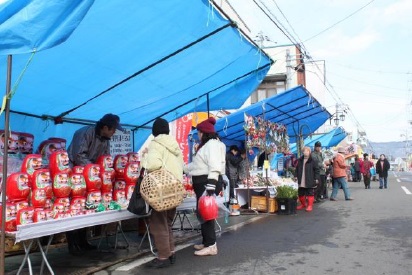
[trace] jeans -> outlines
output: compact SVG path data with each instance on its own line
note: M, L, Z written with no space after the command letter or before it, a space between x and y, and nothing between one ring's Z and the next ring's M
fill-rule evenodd
M383 188L387 188L387 177L379 177L380 188L385 187Z
M341 177L339 178L334 178L333 181L333 190L331 196L331 198L335 199L339 189L339 185L340 187L341 185L344 192L345 198L346 200L350 199L350 191L349 191L347 182L345 177Z

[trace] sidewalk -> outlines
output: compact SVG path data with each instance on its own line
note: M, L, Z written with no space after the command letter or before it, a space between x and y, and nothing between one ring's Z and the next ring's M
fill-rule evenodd
M124 233L130 245L128 249L124 248L126 244L121 234L118 234L118 248L114 250L107 246L106 242L106 238L103 238L101 244L101 251L90 251L86 252L80 256L74 256L68 253L67 246L65 243L55 245L49 249L48 256L48 260L55 274L73 275L90 274L128 260L135 259L145 255L151 254L147 239L144 240L141 252L138 248L143 236L139 235L137 231L137 219L133 219L128 222L136 225L136 229L132 228L125 228L125 230L130 229ZM268 216L266 213L248 214L233 217L229 217L225 223L225 217L218 218L218 222L223 232L234 230L243 225ZM175 232L176 244L182 244L196 239L200 237L200 232L196 229L200 226L194 214L188 214L187 216L194 227L194 230L180 230L181 226L178 218L174 226ZM5 261L6 263L5 270L7 275L16 274L19 267L23 259L23 255L17 255L13 256L7 256ZM39 252L35 252L30 254L34 274L39 274L41 261L41 256ZM109 243L114 244L115 236L113 235L108 238ZM21 274L29 274L27 263ZM190 228L189 224L186 219L183 224L184 229ZM46 266L44 274L50 274ZM97 245L98 241L96 238L92 243Z

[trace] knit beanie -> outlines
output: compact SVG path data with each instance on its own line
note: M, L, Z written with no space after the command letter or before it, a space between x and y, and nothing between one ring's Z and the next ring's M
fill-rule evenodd
M211 117L206 120L198 124L196 128L197 130L202 132L203 133L216 133L214 126L216 122L215 118Z
M155 137L161 134L169 134L170 130L169 129L169 124L165 119L161 118L157 118L153 124L152 131L153 136L155 136Z

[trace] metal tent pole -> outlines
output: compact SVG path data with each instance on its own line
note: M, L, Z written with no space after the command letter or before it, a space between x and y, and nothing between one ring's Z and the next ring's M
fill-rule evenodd
M5 275L5 231L6 197L6 187L7 173L8 149L7 142L9 135L9 125L10 105L10 101L9 96L11 89L11 81L12 61L12 57L13 56L9 55L7 61L7 66L6 89L5 114L4 134L5 132L5 142L3 159L2 180L1 192L2 202L2 211L1 215L2 215L1 231L0 252L1 252L0 259L0 275Z

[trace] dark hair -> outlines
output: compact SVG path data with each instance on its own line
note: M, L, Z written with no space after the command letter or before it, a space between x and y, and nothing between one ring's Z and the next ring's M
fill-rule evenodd
M197 150L198 150L210 140L213 139L219 139L219 137L217 133L203 133L202 138L200 142L200 144Z
M229 151L235 150L235 151L239 152L239 150L238 146L234 145L231 145L229 149Z
M381 154L380 157L383 156L386 158L385 154Z

